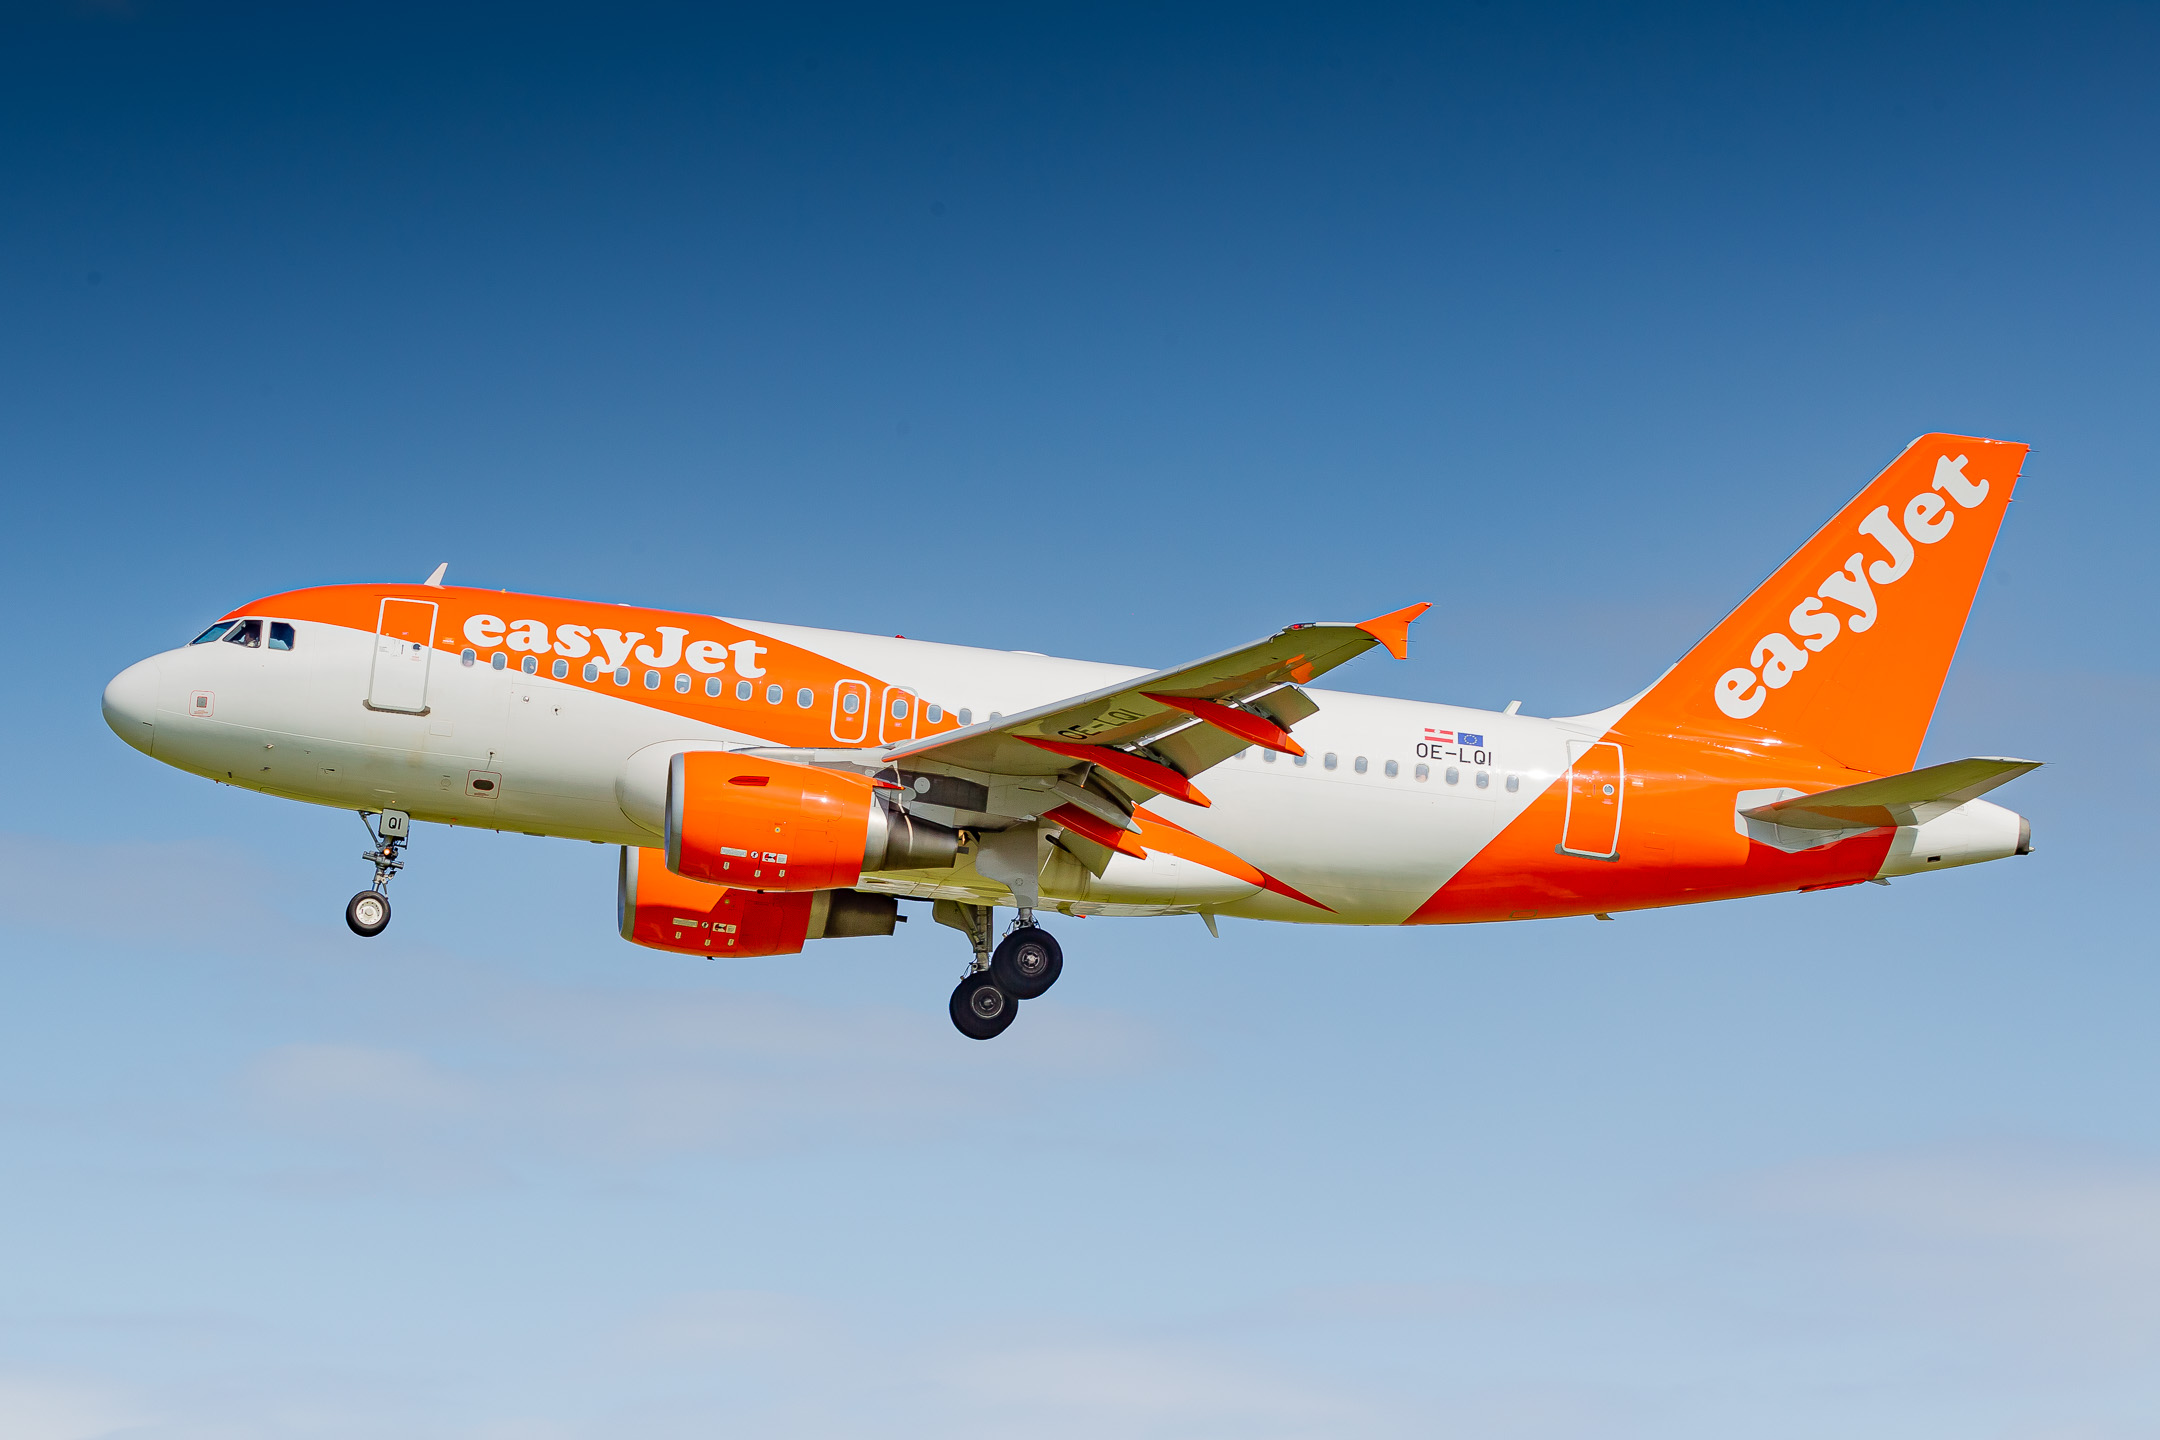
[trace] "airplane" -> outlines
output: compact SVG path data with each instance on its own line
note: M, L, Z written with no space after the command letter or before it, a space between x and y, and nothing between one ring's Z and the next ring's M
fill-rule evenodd
M617 930L632 943L681 955L750 957L800 954L807 941L894 934L901 900L930 902L932 919L965 935L972 955L948 1008L963 1036L993 1038L1061 976L1063 949L1039 917L1194 915L1317 924L1410 925L1525 921L1851 886L2030 853L2030 822L1981 797L2039 762L1983 756L1912 768L2029 447L1977 437L1922 435L1648 689L1601 712L1549 718L1317 689L1311 682L1377 645L1401 659L1422 603L1358 623L1307 622L1191 663L1158 670L445 584L446 564L420 584L339 584L280 593L230 611L189 642L123 669L103 691L103 716L120 738L158 761L223 784L360 813L375 879L345 907L354 934L380 936L416 820L617 845Z

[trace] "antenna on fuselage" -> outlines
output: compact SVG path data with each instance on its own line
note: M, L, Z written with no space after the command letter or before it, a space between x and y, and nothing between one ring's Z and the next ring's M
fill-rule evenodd
M438 565L424 583L427 587L442 588L447 569L447 560Z

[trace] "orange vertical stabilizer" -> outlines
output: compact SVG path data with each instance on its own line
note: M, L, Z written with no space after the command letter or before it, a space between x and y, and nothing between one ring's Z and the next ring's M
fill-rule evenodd
M1914 763L2029 446L1972 437L1932 433L1919 438L1688 653L1626 714L1627 731L1755 728L1805 745L1853 769L1883 774L1904 772Z

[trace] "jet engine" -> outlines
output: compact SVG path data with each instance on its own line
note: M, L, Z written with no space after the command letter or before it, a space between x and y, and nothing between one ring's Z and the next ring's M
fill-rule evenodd
M852 885L865 871L948 868L955 863L959 838L956 832L888 806L878 796L875 782L858 774L718 751L677 753L670 765L665 816L666 867L681 877L742 889L793 892L835 889Z
M618 929L623 938L647 947L680 953L753 957L799 953L807 939L893 934L899 918L894 897L849 890L768 893L711 885L670 873L661 850L624 846L621 851L618 884Z

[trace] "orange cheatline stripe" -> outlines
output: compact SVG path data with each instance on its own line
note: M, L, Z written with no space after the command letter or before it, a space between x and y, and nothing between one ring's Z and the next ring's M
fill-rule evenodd
M1073 804L1066 803L1044 814L1043 819L1074 831L1088 839L1113 850L1140 859L1147 859L1147 852L1139 843L1133 832L1122 830Z
M1306 753L1286 730L1258 714L1204 699L1143 692L1145 697L1158 703L1187 713L1236 737L1266 749L1301 757Z
M1143 822L1141 836L1145 843L1163 852L1183 858L1258 885L1269 891L1331 913L1332 909L1261 870L1226 849L1144 808L1136 812L1135 818Z
M1167 766L1109 746L1093 746L1018 736L1027 743L1054 753L1098 764L1143 786L1203 808L1211 806L1212 802L1183 775Z

